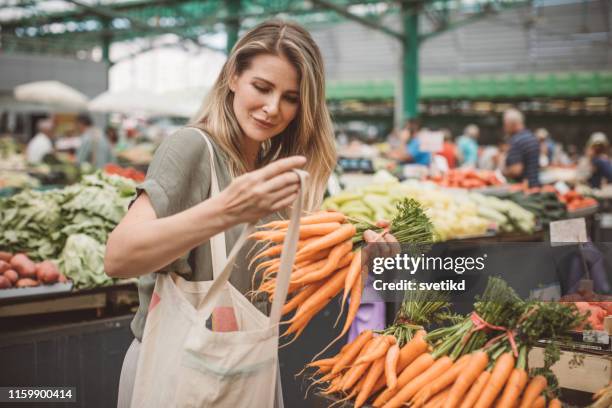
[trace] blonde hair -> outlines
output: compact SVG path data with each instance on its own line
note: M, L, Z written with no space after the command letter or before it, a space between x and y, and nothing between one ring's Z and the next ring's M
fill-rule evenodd
M262 23L247 33L236 43L223 67L219 76L192 124L208 133L230 158L230 170L235 177L247 171L245 154L240 150L243 134L233 110L233 100L234 94L230 91L229 82L236 75L240 75L247 69L255 56L264 54L281 56L287 59L296 69L299 75L299 108L295 118L284 131L264 143L257 159L256 167L261 167L277 159L294 155L303 155L308 159L304 169L310 173L310 186L307 192L306 208L315 210L320 204L325 191L328 179L336 163L336 155L332 124L325 100L325 83L323 63L319 48L306 30L295 23L276 20L271 20Z

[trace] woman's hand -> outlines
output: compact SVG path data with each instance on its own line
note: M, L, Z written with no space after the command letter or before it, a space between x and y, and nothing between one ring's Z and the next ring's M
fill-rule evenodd
M306 158L302 156L293 156L273 162L262 168L237 177L219 196L224 210L224 215L229 218L228 222L233 225L248 222L255 222L264 217L288 206L296 199L299 189L299 177L291 170L303 167L306 162Z
M384 220L376 221L376 226L385 230L380 234L371 230L367 230L363 233L363 237L366 244L362 250L362 259L363 265L369 265L369 261L377 257L393 257L396 255L401 253L401 247L398 241L392 234L388 233L389 222ZM368 268L364 268L365 271ZM365 283L365 277L363 281Z

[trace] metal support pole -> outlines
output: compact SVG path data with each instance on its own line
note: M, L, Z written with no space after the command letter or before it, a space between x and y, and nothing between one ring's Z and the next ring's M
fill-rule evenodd
M402 19L404 30L405 39L402 45L403 50L402 77L402 122L407 119L416 118L418 114L419 86L419 66L418 62L419 54L419 12L420 4L411 3L410 7L407 3L402 3Z
M226 23L227 37L226 52L228 56L238 39L238 35L240 27L240 22L239 15L241 7L241 3L240 0L226 0L226 5L228 12L228 19Z

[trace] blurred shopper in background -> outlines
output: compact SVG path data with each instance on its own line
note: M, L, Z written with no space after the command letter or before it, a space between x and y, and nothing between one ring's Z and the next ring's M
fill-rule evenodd
M442 149L438 154L446 159L447 163L449 169L455 168L457 165L457 147L453 141L452 132L448 129L443 129L442 131L444 135L444 140L443 144Z
M599 188L602 186L602 182L605 178L606 184L612 181L612 166L608 154L609 142L606 135L601 132L595 132L589 139L586 146L586 155L589 161L591 174L588 180L592 188Z
M529 187L539 186L539 167L540 146L536 137L529 130L525 128L523 114L519 111L515 109L509 109L504 112L503 119L503 125L505 134L509 137L509 149L505 159L505 167L503 173L505 176L518 181L527 181Z
M53 120L49 118L45 118L40 120L37 124L37 133L29 142L26 149L26 158L29 163L40 163L44 157L44 156L53 152L53 145L52 141L53 135Z
M543 128L536 129L535 135L540 145L540 154L539 163L540 167L547 167L553 164L553 157L555 149L555 144L550 135L547 129Z
M82 114L77 117L77 131L81 139L79 148L77 151L77 160L78 164L88 163L98 169L102 168L109 163L115 162L115 160L111 145L106 136L101 130L93 126L93 122L90 116L86 114Z
M471 124L464 129L464 133L457 138L457 146L461 167L476 167L478 162L478 140L480 131L477 125Z

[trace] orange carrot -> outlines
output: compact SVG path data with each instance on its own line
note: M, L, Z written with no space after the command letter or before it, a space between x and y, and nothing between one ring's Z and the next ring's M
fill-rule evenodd
M348 370L344 376L341 388L343 392L346 391L352 387L362 376L365 372L370 366L369 362L364 364L354 365ZM372 338L360 352L358 358L370 352L372 348L376 345L378 341L377 338Z
M538 396L531 406L531 408L545 408L546 406L546 400L544 396L543 395L539 395L541 396Z
M491 375L491 371L483 371L478 377L470 389L460 406L460 408L472 408L476 402L489 380Z
M283 307L282 311L282 315L286 314L297 308L303 301L311 296L321 287L322 283L315 283L310 285L309 285L302 290L290 299Z
M397 385L397 367L399 359L400 353L400 347L396 344L392 345L387 352L385 359L385 375L387 387L394 390Z
M353 286L355 281L361 272L362 268L361 262L362 263L361 249L358 249L354 254L353 258L350 265L349 271L345 280L344 292L341 304L343 305L350 290Z
M343 281L348 270L347 266L332 275L321 287L320 290L304 301L297 311L296 316L305 313L321 304L326 305L332 298L338 294L342 287Z
M430 398L453 384L460 374L463 369L465 368L471 357L471 355L464 355L456 361L450 369L426 385L420 390L415 395L412 400L414 407L422 407Z
M356 233L356 227L352 224L342 224L342 226L336 230L303 247L303 248L298 251L297 255L316 252L333 246L352 238Z
M396 339L390 335L380 336L379 339L380 339L376 347L372 349L372 351L366 355L363 356L356 360L355 364L367 363L372 362L386 355L387 351L392 344L389 338Z
M336 374L353 362L357 356L361 351L366 344L372 339L373 334L371 330L365 330L357 337L345 351L342 355L340 359L335 363L332 369L332 373Z
M444 404L444 408L456 408L460 403L466 393L487 367L488 361L487 353L483 351L476 351L470 355L471 357L467 364L467 366L462 373L456 380L452 386L447 398Z
M432 398L429 401L424 407L425 408L441 408L448 397L448 395L450 392L451 388L447 387L446 389L442 391L437 394Z
M356 399L355 407L359 407L363 405L370 396L373 388L379 376L384 372L385 360L383 356L373 362L366 376L362 387Z
M317 281L325 278L335 271L340 260L343 256L351 251L352 247L352 240L348 240L335 246L330 252L326 263L323 267L304 276L296 280L291 280L296 284L305 284Z
M528 385L524 392L519 408L530 408L535 401L542 392L547 386L547 381L545 377L541 375L537 375L530 380Z
M298 288L304 285L296 282L302 277L310 274L325 266L327 259L323 259L293 272L291 276L292 282L291 280L290 288ZM352 258L353 254L352 252L348 252L340 259L336 267L336 270L343 268L350 265Z
M447 356L442 356L428 369L413 380L401 388L384 406L386 408L398 408L409 401L415 394L418 391L427 384L444 373L452 367L453 363L452 359Z
M299 237L301 239L306 239L315 236L324 236L337 230L341 227L341 224L337 222L326 223L300 226ZM260 231L250 235L253 236L262 237L259 239L278 243L283 242L287 233L286 231L275 231L271 232L265 231ZM261 234L265 232L267 234Z
M556 398L553 398L549 403L548 408L562 408L562 405L560 400Z
M511 353L504 353L496 361L490 378L482 393L475 404L475 408L490 408L506 383L511 374L516 361Z
M512 373L506 385L503 393L496 405L496 408L513 408L516 402L519 398L528 381L528 374L524 368L515 368Z
M387 389L378 396L374 402L373 407L381 407L394 396L399 388L402 388L422 373L429 369L433 365L435 361L433 357L429 352L425 354L422 354L403 370L398 377L396 389L392 390Z
M308 216L302 217L300 220L300 225L321 224L319 223L335 222L344 223L347 217L342 213L338 212L320 211ZM287 228L289 225L289 220L276 220L263 225L257 228L268 229L272 229Z

